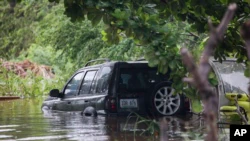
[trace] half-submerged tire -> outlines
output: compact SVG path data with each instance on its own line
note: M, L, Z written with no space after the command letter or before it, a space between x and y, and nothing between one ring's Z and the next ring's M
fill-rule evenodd
M97 116L97 112L96 112L95 108L91 107L86 107L88 108L85 108L84 112L83 110L83 115L87 116L91 116L96 117Z

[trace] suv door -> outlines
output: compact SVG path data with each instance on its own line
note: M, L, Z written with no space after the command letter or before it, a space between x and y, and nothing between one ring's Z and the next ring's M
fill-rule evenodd
M79 90L79 94L77 98L73 101L72 106L73 104L73 109L71 110L76 111L83 111L86 107L91 106L92 106L91 101L92 96L91 98L92 95L93 97L94 80L96 76L96 72L99 70L94 69L96 70L90 70L86 71L85 75L82 82Z
M53 105L53 110L67 111L71 111L72 109L72 100L74 100L78 94L79 92L80 84L81 84L84 73L85 72L80 72L75 74L74 74L65 86L63 90L64 98L58 98L58 101L55 101Z
M99 71L96 83L95 93L95 98L93 98L93 102L94 102L96 107L95 107L98 113L99 114L103 114L107 113L103 110L105 110L105 98L108 94L108 92L110 89L111 80L112 72L113 67L111 66L104 66L100 72Z

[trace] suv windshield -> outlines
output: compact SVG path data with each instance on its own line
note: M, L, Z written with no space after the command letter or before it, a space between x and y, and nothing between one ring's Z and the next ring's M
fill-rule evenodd
M222 63L218 62L214 62L215 65L218 71L222 78L224 84L224 88L226 93L230 92L231 93L246 93L247 91L247 85L249 81L244 75L245 66L242 64L235 61L225 61Z
M151 85L161 81L162 80L166 79L169 77L165 77L161 74L158 74L156 69L154 68L121 68L120 71L119 77L119 81L118 92L123 92L128 91L126 92L136 91L141 90L139 91L144 91L151 86Z

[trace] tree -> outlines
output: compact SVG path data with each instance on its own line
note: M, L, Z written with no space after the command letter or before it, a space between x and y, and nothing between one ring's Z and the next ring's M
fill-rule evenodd
M187 72L182 65L179 52L181 46L186 45L188 41L184 40L179 40L184 29L183 20L193 23L193 28L198 30L189 31L189 33L196 41L199 36L199 32L204 32L206 28L206 16L214 14L210 12L214 12L217 13L211 18L215 24L217 17L223 9L222 7L226 8L225 1L216 1L202 2L198 0L183 1L172 0L168 1L160 0L142 0L138 1L124 0L77 0L79 1L71 0L64 0L64 8L65 6L64 14L71 18L71 21L76 22L76 24L82 24L78 22L87 19L91 21L92 25L98 26L98 23L103 22L106 27L105 32L103 32L103 39L112 44L117 44L124 39L128 41L128 38L133 40L133 45L139 47L143 52L144 57L149 61L149 66L158 66L159 71L163 73L167 72L170 68L173 73L171 73L171 79L175 82L173 85L176 89L181 90L185 84L181 83L182 76ZM76 46L68 46L65 50L70 51L70 50L74 51L74 47L79 48ZM216 11L214 6L215 4L221 7ZM59 3L60 0L48 0L51 2L55 2ZM218 52L219 56L229 55L225 53L221 55L219 50ZM212 7L209 11L204 8L206 7ZM177 23L176 27L172 25ZM76 29L75 31L80 30L82 29ZM244 2L239 2L244 4Z
M50 46L57 52L57 55L60 51L61 56L57 56L58 60L54 60L54 64L58 63L58 65L66 63L61 61L66 59L75 64L72 70L77 69L81 67L88 61L101 57L105 58L109 58L113 60L131 60L131 58L137 58L137 56L142 54L132 52L135 50L141 50L138 48L136 48L132 39L125 39L121 42L115 45L109 45L104 41L105 39L101 33L106 34L102 31L105 29L105 25L101 21L97 26L92 26L91 21L85 20L74 23L71 22L70 19L63 14L64 11L63 2L53 6L50 11L46 11L46 15L37 25L35 31L37 35L35 43L30 48L34 48L32 52L36 53L35 50L41 47L46 48ZM39 62L43 64L45 61L42 61L46 58L45 56L36 59L44 62ZM45 53L40 52L41 55L37 54L33 57L38 57ZM26 55L33 56L30 52L25 52ZM52 65L52 63L50 64L45 63L48 65ZM46 51L45 55L49 53Z
M36 36L35 32L33 32L36 26L37 22L39 22L44 16L42 12L47 10L48 6L44 5L44 1L39 1L41 2L26 0L21 2L20 4L16 5L13 1L9 0L10 4L10 5L7 4L9 3L5 0L0 2L0 54L1 58L10 59L16 58L16 57L20 55L21 51L26 50L35 40L35 36Z
M86 18L92 22L92 25L96 25L102 20L107 26L105 36L106 40L110 43L117 43L125 37L129 37L134 39L136 45L145 47L143 49L145 53L144 56L149 62L149 66L158 66L160 72L165 73L169 68L175 73L172 73L171 77L174 82L177 89L183 89L183 84L181 82L181 76L185 75L186 71L182 66L182 62L180 58L179 51L180 46L177 39L180 37L180 33L172 32L168 25L173 21L187 21L192 24L193 29L199 33L207 32L208 28L207 23L207 19L209 16L215 26L217 25L222 16L228 4L234 0L216 0L208 1L192 0L188 1L180 0L142 0L138 1L124 0L81 0L77 1L73 0L64 0L65 14L74 22L84 20ZM239 9L236 13L236 15L229 27L223 41L215 52L215 58L223 59L227 56L236 56L240 62L246 61L245 50L239 34L238 29L245 20L250 11L249 10L249 3L242 1L238 1L237 4ZM59 0L48 0L52 2L59 2Z
M239 27L248 17L250 11L249 8L249 0L213 0L209 1L191 0L187 1L183 0L142 0L138 1L124 0L77 0L79 1L71 0L64 0L65 14L70 17L72 21L82 20L86 18L91 20L92 24L97 25L102 19L108 27L106 30L107 34L107 38L109 42L116 43L122 38L118 35L124 34L128 37L132 37L136 40L140 41L140 44L149 45L157 50L168 47L169 48L176 46L175 42L172 39L173 37L166 26L165 26L171 16L178 20L185 21L185 20L193 24L193 28L199 32L204 32L208 31L207 19L209 16L215 26L223 16L223 11L225 11L228 4L232 2L237 2L238 10L235 17L229 27L225 36L225 40L221 43L219 48L215 51L215 57L221 59L230 55L236 55L240 62L241 61L246 60L245 48L243 47L243 43L239 33ZM58 2L60 0L49 0L50 2L54 1Z

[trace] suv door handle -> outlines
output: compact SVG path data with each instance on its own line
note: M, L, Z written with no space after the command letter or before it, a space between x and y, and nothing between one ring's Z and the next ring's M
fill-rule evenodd
M84 102L88 103L90 101L86 100Z

